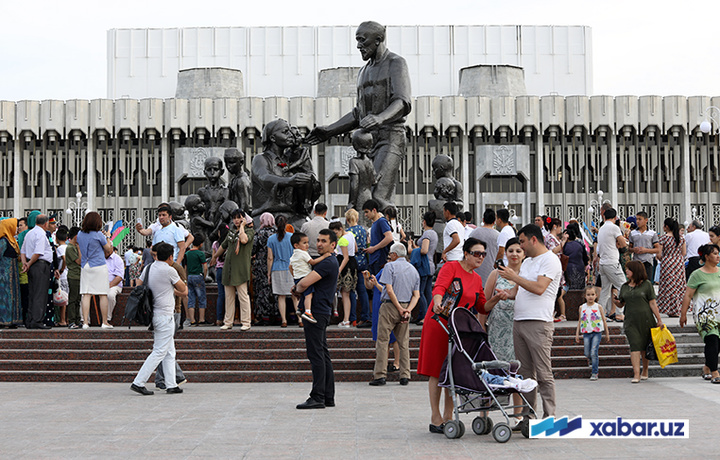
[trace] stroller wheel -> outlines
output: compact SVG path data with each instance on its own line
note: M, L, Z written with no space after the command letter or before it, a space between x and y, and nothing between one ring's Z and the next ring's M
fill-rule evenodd
M473 420L472 425L473 432L478 435L484 435L489 433L492 429L493 425L493 421L488 417L482 417L478 416Z
M496 442L503 443L507 442L510 438L512 433L511 429L507 423L501 422L494 426L492 430L492 435Z
M451 420L446 422L445 423L444 428L444 432L445 436L449 439L453 439L460 438L464 433L464 427L460 421Z

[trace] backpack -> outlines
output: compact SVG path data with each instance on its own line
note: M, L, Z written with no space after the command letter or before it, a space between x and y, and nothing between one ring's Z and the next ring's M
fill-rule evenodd
M147 284L147 280L152 262L146 266L145 274L142 279L142 284L134 288L127 299L123 319L121 326L124 325L126 320L128 321L128 327L130 330L130 322L133 321L143 326L148 326L152 324L153 310L153 295Z

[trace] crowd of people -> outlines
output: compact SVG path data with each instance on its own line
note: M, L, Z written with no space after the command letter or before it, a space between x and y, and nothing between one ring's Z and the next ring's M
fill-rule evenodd
M34 210L26 217L0 219L0 290L0 327L42 329L63 325L73 329L89 329L91 303L97 299L100 328L110 329L117 297L123 287L141 284L143 269L157 259L157 244L165 243L173 253L168 263L187 290L175 290L172 309L175 329L208 324L206 282L214 277L219 287L214 324L224 331L239 325L242 332L255 326L299 324L318 346L309 355L315 373L329 374L324 331L334 318L339 328L371 328L378 346L372 386L385 385L388 372L399 372L401 385L410 382L408 323L423 326L418 373L430 377L431 431L441 430L452 406L446 398L444 414L440 410L440 391L437 382L448 339L433 317L456 280L460 280L462 294L458 305L473 310L487 330L491 345L501 360L521 359L527 377L537 380L546 416L554 413L554 385L550 357L554 322L566 321L565 292L583 289L586 302L578 309L577 341L582 334L594 381L599 375L598 349L603 335L609 339L607 322L621 322L630 345L634 384L648 378L648 362L644 354L650 339L650 328L663 326L662 315L679 318L683 326L691 309L707 350L703 377L720 384L717 363L719 328L716 277L720 226L705 232L702 222L695 220L686 229L672 218L664 219L661 233L648 228L648 215L643 212L621 219L609 204L602 205L600 226L537 215L532 223L517 230L507 209L485 209L479 226L472 225L472 214L460 212L455 202L445 202L442 217L429 212L421 217L422 234L417 238L399 225L395 208L381 209L372 198L362 205L366 228L356 210L350 208L343 217L328 219L325 204L315 204L313 217L297 230L281 215L261 214L257 231L252 217L238 209L231 214L231 225L216 229L212 235L194 235L173 220L171 207L165 202L157 208L157 221L146 228L139 222L135 231L148 238L146 248L127 247L121 259L98 212L87 212L80 227L57 226L54 219ZM326 377L311 396L318 403L329 403L333 392ZM333 289L323 283L307 281L335 269ZM315 304L328 308L327 319L315 309ZM441 235L434 229L439 219L444 222Z

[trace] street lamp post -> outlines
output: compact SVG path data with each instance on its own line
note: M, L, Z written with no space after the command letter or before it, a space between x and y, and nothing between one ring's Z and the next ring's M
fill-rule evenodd
M516 224L518 223L520 219L519 218L516 214L515 210L510 208L509 207L509 202L504 200L503 204L504 208L508 209L510 215L510 219L511 223Z
M68 203L68 207L65 211L67 215L71 218L74 226L80 226L84 217L84 215L90 212L87 201L82 201L82 192L77 192L75 196L77 201L71 201Z
M590 205L587 210L591 223L593 220L594 216L596 212L600 213L599 212L603 202L602 198L604 193L602 190L598 190L597 195L597 200L590 199Z
M706 134L711 133L712 129L712 121L716 125L715 133L717 133L720 128L720 108L713 106L709 106L704 110L705 119L699 126L701 131Z

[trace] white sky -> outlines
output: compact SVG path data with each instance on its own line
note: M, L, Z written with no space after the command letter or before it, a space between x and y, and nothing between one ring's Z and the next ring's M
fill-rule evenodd
M355 25L365 20L375 20L386 25L445 25L450 24L503 25L587 25L592 27L594 94L619 95L718 95L720 64L716 51L719 39L720 1L697 2L660 0L545 0L389 0L382 1L300 0L203 0L126 0L120 1L58 0L4 0L0 6L0 100L90 99L106 97L106 30L113 28L160 28L210 26L329 25Z

